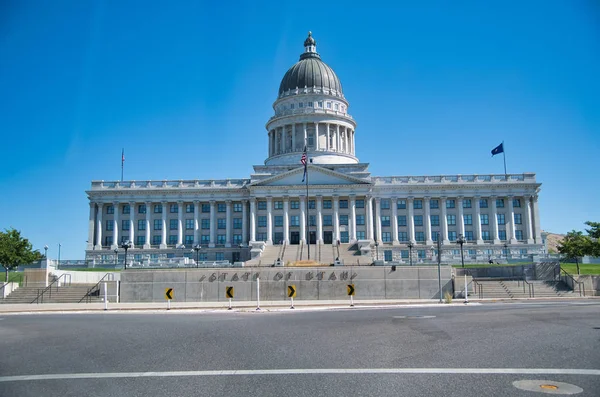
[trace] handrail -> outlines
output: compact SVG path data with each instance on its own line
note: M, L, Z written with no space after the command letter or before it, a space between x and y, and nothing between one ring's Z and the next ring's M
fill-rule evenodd
M472 281L475 287L475 291L479 298L479 299L483 299L484 294L483 289L483 284L479 283L473 278Z
M114 273L106 273L99 281L99 282L89 289L85 295L77 302L80 303L85 299L86 299L86 303L90 303L91 299L91 293L94 292L93 290L97 288L99 292L100 288L99 285L103 282L106 277L109 276L107 281L114 281Z
M523 276L524 287L526 283L528 285L529 295L530 298L534 298L535 296L534 291L534 287L533 283L527 281L525 276L524 278ZM525 291L525 286L524 288L524 293Z
M579 289L579 292L580 296L586 296L585 291L585 286L583 282L579 281L574 279L574 277L561 267L560 269L565 275L567 277L571 278L571 281L572 279L574 285L577 284ZM583 289L582 287L583 284Z
M71 278L72 280L71 274L67 273L64 273L53 281L52 283L39 292L41 290L38 290L38 294L37 297L30 303L40 303L40 297L42 301L43 304L43 298L46 292L49 292L49 297L51 298L52 287L55 283L58 283L64 276L64 284L67 284L67 277L68 279L68 285L72 284L71 283ZM60 284L56 284L56 288L58 291L59 285Z

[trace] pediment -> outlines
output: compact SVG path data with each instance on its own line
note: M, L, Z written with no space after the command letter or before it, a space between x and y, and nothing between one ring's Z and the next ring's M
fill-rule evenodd
M370 183L364 180L328 169L309 164L308 169L308 181L309 185L345 185L368 184ZM276 175L253 184L253 186L289 186L304 185L303 179L304 169L301 165L300 167L284 173Z

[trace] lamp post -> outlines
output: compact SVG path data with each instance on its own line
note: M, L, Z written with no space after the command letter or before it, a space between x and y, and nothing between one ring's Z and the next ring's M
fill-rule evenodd
M58 246L58 258L57 269L60 268L61 252L61 243L59 243Z
M47 262L47 252L49 247L46 245L44 247L45 252L44 257L46 260Z
M193 248L193 249L196 253L196 268L200 267L199 266L198 261L199 263L199 252L201 248L202 247L198 244L196 244Z
M464 262L463 248L463 244L466 242L462 234L461 234L457 240L456 243L460 245L461 259L462 268L464 268L465 267Z
M503 244L504 250L505 259L508 261L508 244L506 243Z
M125 251L124 264L124 268L126 271L127 265L127 251L130 247L131 249L131 243L129 240L125 240L127 241L123 242L121 248L123 248Z
M412 249L414 246L412 242L409 242L407 245L407 246L409 249L409 261L411 267L412 265Z
M376 257L377 261L379 260L378 249L379 244L378 241L375 241L376 253Z
M115 254L115 267L119 266L118 265L118 248L116 248L113 250Z

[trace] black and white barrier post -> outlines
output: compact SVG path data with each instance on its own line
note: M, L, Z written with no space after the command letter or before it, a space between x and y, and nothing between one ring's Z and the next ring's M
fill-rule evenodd
M107 284L108 283L104 282L104 310L108 310L108 299L107 288Z

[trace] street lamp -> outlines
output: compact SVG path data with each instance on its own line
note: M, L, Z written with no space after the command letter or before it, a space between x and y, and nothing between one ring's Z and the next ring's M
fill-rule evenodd
M128 268L127 267L127 251L132 245L130 241L128 240L127 240L122 243L121 248L123 248L125 251L124 265L124 269Z
M504 250L505 258L508 262L508 247L507 243L505 243L503 244Z
M58 258L57 269L60 268L60 264L61 248L61 243L59 243L58 246Z
M45 252L44 256L47 261L47 252L49 247L46 245L44 247Z
M376 253L377 262L379 260L378 249L379 244L378 241L375 241Z
M116 248L112 251L115 253L115 267L119 266L118 265L118 248Z
M460 245L461 258L462 268L466 267L465 266L464 264L463 245L466 241L463 236L464 235L460 234L458 239L457 239L456 243Z
M407 246L409 249L409 261L411 267L412 265L412 249L414 246L412 242L409 242L407 245Z
M193 249L196 253L196 268L200 267L199 266L198 264L199 260L199 252L201 248L202 247L198 244L196 244L193 248Z

